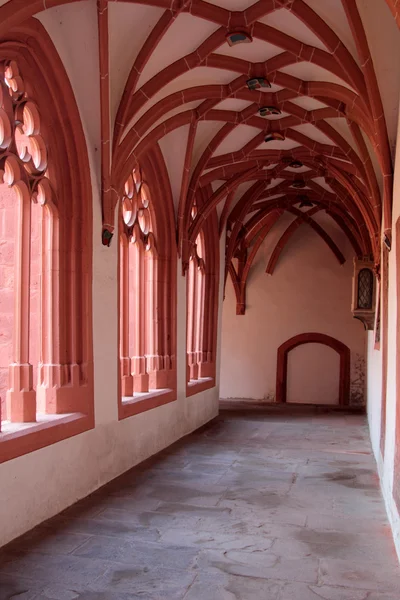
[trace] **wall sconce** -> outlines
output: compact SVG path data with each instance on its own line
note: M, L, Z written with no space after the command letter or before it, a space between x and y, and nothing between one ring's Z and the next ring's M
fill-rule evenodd
M113 235L108 229L104 228L103 227L102 236L102 243L103 245L108 247L110 246Z
M353 289L352 300L352 309L353 317L358 319L363 323L366 330L373 330L375 323L375 311L376 279L374 273L374 263L368 260L364 260L354 259Z

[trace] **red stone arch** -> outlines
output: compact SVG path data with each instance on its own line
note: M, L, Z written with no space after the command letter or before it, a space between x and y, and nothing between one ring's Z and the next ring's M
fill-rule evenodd
M0 153L0 173L5 181L27 205L33 201L42 206L42 272L41 285L42 307L40 319L41 336L38 381L37 389L33 390L30 381L30 366L26 359L27 340L20 335L14 337L14 353L13 374L10 388L8 417L13 421L35 422L37 411L55 414L76 413L76 418L42 430L39 423L32 432L27 428L23 445L15 438L3 437L0 460L7 459L70 436L93 426L92 284L92 194L89 165L85 138L75 97L63 64L47 32L37 19L28 19L23 24L8 31L6 36L0 39L0 71L4 75L4 66L15 64L23 85L20 96L13 100L13 106L23 105L26 100L32 101L34 118L40 119L40 140L36 140L46 158L36 169L26 168L14 141L2 146ZM24 236L18 228L22 251L20 263L27 264L27 256L23 257ZM24 310L19 309L17 299L16 312L20 324ZM29 135L37 136L36 124ZM16 118L12 123L15 131L19 126ZM4 102L10 102L3 95Z
M160 148L156 146L142 157L133 174L140 186L129 201L137 207L132 211L134 215L129 223L123 221L123 208L127 195L122 198L119 214L120 326L120 374L119 417L124 418L169 402L176 399L176 262L177 254L173 199L165 163ZM139 198L144 187L148 196L148 231L141 230L139 218L142 202Z
M335 338L325 334L309 332L297 335L284 342L278 349L277 356L276 400L277 404L286 402L287 386L287 373L288 355L290 351L300 345L310 343L317 343L325 345L336 351L340 357L339 401L340 406L349 405L350 381L350 350L346 345Z
M198 327L197 335L193 336L192 341L197 340L194 347L187 339L187 397L215 385L216 367L216 353L218 310L219 276L219 236L217 215L215 212L203 222L203 226L198 235L201 247L201 260L195 259L196 265L202 275L198 278L196 294L191 293L189 261L183 264L187 279L187 318L193 318L192 327ZM197 209L201 211L206 198L206 194L199 193L196 198ZM195 319L196 306L190 304L194 302L202 306Z

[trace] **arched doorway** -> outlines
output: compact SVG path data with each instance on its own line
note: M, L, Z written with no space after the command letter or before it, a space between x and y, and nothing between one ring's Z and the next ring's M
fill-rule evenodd
M278 349L277 358L276 400L279 404L287 401L288 354L293 349L301 345L310 343L315 344L322 344L331 348L339 354L340 360L339 391L339 405L343 406L349 404L350 376L350 351L348 347L338 340L330 336L323 334L310 332L297 335L284 342Z

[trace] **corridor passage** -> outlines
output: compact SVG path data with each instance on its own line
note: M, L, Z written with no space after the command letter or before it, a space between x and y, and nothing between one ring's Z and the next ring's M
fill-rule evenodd
M380 492L365 419L359 415L307 413L297 410L292 414L279 411L263 412L224 411L219 418L38 528L5 549L0 564L0 599L117 600L400 600L400 573Z

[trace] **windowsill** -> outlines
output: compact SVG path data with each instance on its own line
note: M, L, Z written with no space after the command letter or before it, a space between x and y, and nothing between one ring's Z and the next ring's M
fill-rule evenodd
M141 393L135 393L134 396L128 397L122 397L119 408L119 418L122 419L130 417L163 405L176 400L176 391L170 388L163 389L159 389Z
M9 421L3 421L1 425L0 440L7 439L15 435L28 433L34 431L42 430L52 426L60 422L68 422L82 416L81 414L71 413L67 414L57 414L53 415L41 414L37 414L37 422L31 423L13 423Z
M206 390L215 387L215 379L212 377L205 377L195 380L191 380L187 382L186 389L186 397L189 397Z
M71 413L67 414L47 415L38 415L38 421L35 423L12 423L5 420L2 424L2 430L0 433L0 463L4 462L39 449L93 428L94 424L94 420L92 416L80 413Z

